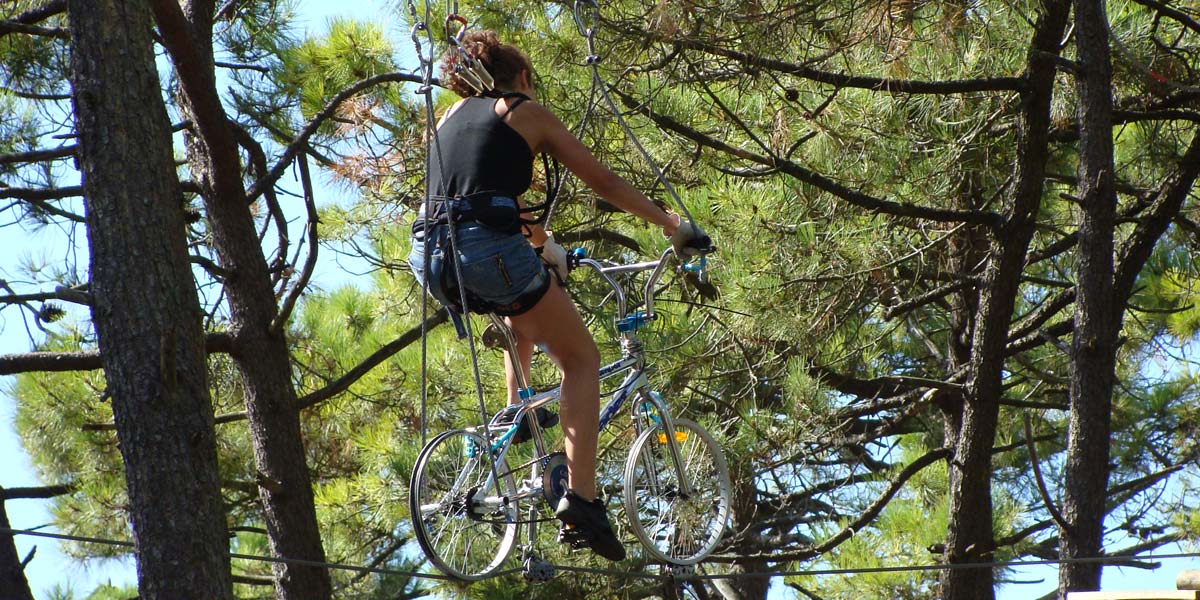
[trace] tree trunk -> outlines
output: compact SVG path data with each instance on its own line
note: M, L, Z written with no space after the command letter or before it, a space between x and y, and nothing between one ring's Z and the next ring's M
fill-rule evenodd
M1053 57L1059 53L1059 43L1065 29L1070 5L1066 0L1045 0L1034 34L1033 47L1027 61L1026 84L1017 137L1018 162L1013 195L1005 224L992 235L990 258L984 274L971 349L971 373L965 393L961 423L949 468L949 520L945 556L946 563L987 562L992 558L994 539L992 527L991 456L997 427L1003 379L1004 353L1016 297L1043 190L1052 94L1056 67ZM994 578L991 568L945 570L940 578L942 600L986 600L994 597Z
M1078 168L1082 221L1079 230L1078 258L1067 453L1062 513L1066 527L1060 527L1060 558L1069 559L1097 556L1101 552L1107 492L1111 407L1117 346L1122 312L1114 293L1113 241L1116 212L1113 167L1111 66L1104 4L1087 0L1075 0L1075 37L1077 41L1077 87L1080 99L1080 160ZM1059 594L1064 599L1069 591L1098 590L1103 566L1097 563L1064 563L1059 570Z
M269 272L242 181L239 150L217 91L212 47L213 25L213 2L202 0L187 3L185 14L174 0L152 0L155 16L180 78L180 112L195 125L185 134L189 167L200 186L219 264L228 271L224 284L230 308L230 327L234 342L231 354L238 366L245 391L245 403L258 473L260 496L273 556L323 562L324 558L300 425L296 393L291 380L290 354L283 326L274 332L271 326L279 313ZM333 585L325 568L273 562L277 597L290 600L331 598Z
M756 522L756 517L759 511L758 502L758 491L755 485L752 466L747 463L731 463L731 479L733 487L733 503L731 507L733 520L731 530L738 531ZM769 578L734 578L712 581L713 585L724 600L764 600L770 584ZM731 563L729 573L740 574L769 571L767 563L759 559L740 559ZM754 548L753 553L761 552L761 548ZM745 552L734 550L741 554Z
M971 364L971 343L974 333L974 320L979 312L980 288L970 287L948 296L950 330L947 337L946 360L946 372L955 373ZM948 271L965 279L979 276L979 265L985 264L989 245L986 229L978 226L968 226L949 240L951 251L948 258ZM957 392L952 394L940 394L938 404L943 423L944 447L958 446L963 414L963 395ZM959 190L955 197L958 210L979 210L985 205L974 173L964 172Z
M201 313L186 248L183 199L173 160L170 125L161 94L151 40L149 14L144 0L70 0L68 7L73 53L72 85L90 252L92 312L123 458L141 599L232 598L227 532L218 475L213 413L209 395Z
M27 579L24 574L24 568L16 549L14 536L7 534L0 534L0 600L34 600ZM0 496L0 528L11 528L6 512L4 499ZM4 488L0 488L1 493Z

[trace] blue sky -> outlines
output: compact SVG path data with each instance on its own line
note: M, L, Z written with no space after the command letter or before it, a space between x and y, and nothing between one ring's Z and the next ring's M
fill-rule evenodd
M23 556L36 544L38 552L26 571L36 597L40 600L48 597L48 591L56 585L71 585L77 593L85 595L98 584L108 581L117 585L134 583L135 576L132 564L118 561L99 561L81 565L62 556L53 540L17 537L18 552ZM301 18L296 26L302 30L315 33L324 29L324 24L331 16L346 16L379 22L396 36L407 40L407 31L402 31L392 7L401 5L393 0L360 0L353 2L326 0L299 0L295 3ZM0 396L0 455L8 465L0 475L0 485L11 487L40 485L13 431L14 402L6 396ZM1183 568L1200 569L1200 559L1165 560L1163 567L1153 572L1136 569L1109 568L1105 572L1102 589L1173 589L1175 575ZM1018 574L1015 579L1042 583L1005 586L998 595L1001 600L1038 598L1056 588L1056 568L1037 567ZM45 501L15 500L5 504L15 528L37 527L50 522ZM0 315L0 354L29 351L29 339L15 314ZM10 227L3 230L2 247L7 248L37 248L53 241L42 236L24 236ZM8 252L0 258L0 278L9 276L18 253ZM787 598L793 595L776 585L772 598ZM1164 549L1163 553L1180 551L1176 549Z

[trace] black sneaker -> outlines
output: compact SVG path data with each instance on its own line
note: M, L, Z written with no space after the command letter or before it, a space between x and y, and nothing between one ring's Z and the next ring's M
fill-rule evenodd
M563 524L558 537L559 543L567 543L576 548L588 547L595 553L611 561L620 561L626 557L625 549L614 533L603 504L600 500L587 501L578 496L574 491L568 490L557 506L556 515Z
M559 416L555 413L543 407L540 407L535 410L536 417L540 427L546 429L555 425L559 422ZM514 435L513 440L513 444L521 444L532 439L532 436L527 418L522 418Z

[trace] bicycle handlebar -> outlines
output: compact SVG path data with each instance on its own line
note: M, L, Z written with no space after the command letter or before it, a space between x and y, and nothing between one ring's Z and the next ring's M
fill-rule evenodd
M585 266L592 268L613 288L618 304L618 321L627 318L626 294L623 287L614 279L613 275L653 270L644 286L645 310L645 320L653 320L656 316L654 310L654 291L670 257L675 254L673 249L669 247L663 251L658 260L627 264L603 265L599 261L588 258L582 248L573 249L568 260L570 267ZM703 281L707 281L707 263L705 255L701 255L697 265L688 262L681 265L682 269L695 273Z

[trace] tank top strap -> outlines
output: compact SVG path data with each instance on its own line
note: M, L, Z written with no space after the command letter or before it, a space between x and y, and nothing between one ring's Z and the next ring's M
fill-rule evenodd
M496 96L496 103L503 99L515 99L515 101L510 103L504 113L499 116L500 121L508 117L507 116L521 104L532 99L528 96L519 92L507 92Z

